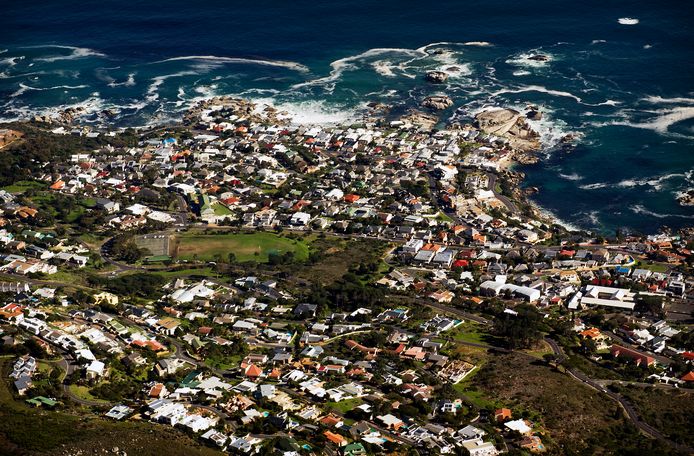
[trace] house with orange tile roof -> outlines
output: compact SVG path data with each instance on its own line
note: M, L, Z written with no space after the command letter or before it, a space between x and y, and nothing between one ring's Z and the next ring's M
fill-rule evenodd
M347 439L339 434L334 433L330 431L325 431L324 434L327 439L334 444L341 447L347 445L348 443Z
M0 319L12 322L18 322L23 320L23 308L15 303L8 303L0 309Z
M50 187L50 189L55 190L61 190L65 187L65 183L63 180L59 179L53 183Z
M343 197L343 198L345 202L352 203L352 204L356 202L360 199L360 196L355 194L348 194Z
M154 383L156 384L152 385L148 392L148 397L153 398L162 398L168 395L168 391L163 383Z
M246 377L253 378L259 378L263 373L262 369L257 366L254 364L250 364L246 369L244 374Z
M334 415L330 414L329 414L319 420L319 422L325 426L330 427L338 428L342 426L345 422L340 418Z
M503 422L511 419L512 417L512 413L510 409L506 408L500 408L502 409L497 409L494 414L494 418L496 422Z
M608 339L608 337L601 333L598 328L592 327L579 332L579 334L582 338L592 340L597 344L598 349L603 349L607 348L606 342Z

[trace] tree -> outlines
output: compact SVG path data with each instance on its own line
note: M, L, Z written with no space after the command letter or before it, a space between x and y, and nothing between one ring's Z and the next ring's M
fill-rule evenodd
M639 294L636 301L635 310L642 313L649 313L657 316L662 318L664 316L663 307L663 298L660 296L656 296Z
M504 313L495 321L494 330L495 334L505 339L506 344L512 349L521 348L530 348L541 339L542 335L541 328L542 318L538 311L532 306L525 304L517 306L514 310L518 314Z

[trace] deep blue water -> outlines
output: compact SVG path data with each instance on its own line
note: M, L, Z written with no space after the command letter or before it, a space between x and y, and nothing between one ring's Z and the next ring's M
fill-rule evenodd
M562 220L578 227L609 232L621 227L649 233L664 225L680 227L694 223L694 209L678 206L675 194L694 186L694 5L689 1L587 1L579 2L455 1L425 2L403 1L355 2L277 1L237 2L51 1L28 2L3 1L3 23L0 34L0 119L26 118L34 113L50 113L75 104L88 108L87 121L103 122L102 109L118 110L118 125L140 125L175 120L192 101L213 95L232 94L274 103L294 114L297 121L332 122L355 117L368 101L381 101L400 107L415 106L426 95L445 91L457 103L445 116L452 116L458 107L468 114L487 106L523 107L529 103L541 105L546 117L537 125L548 148L541 164L524 168L528 184L541 188L535 201ZM444 69L452 74L446 87L426 85L421 75L429 69ZM570 152L554 149L557 139L569 131L582 134L578 146ZM541 64L526 58L539 52L552 58Z

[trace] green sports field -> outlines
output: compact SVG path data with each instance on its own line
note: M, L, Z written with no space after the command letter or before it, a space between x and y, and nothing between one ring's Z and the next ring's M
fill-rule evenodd
M229 253L234 253L237 261L241 262L248 261L266 262L271 252L282 254L293 251L297 261L304 261L308 258L309 248L305 241L291 239L271 233L259 232L249 233L210 234L198 233L184 233L175 237L175 250L177 259L186 260L214 261L216 256L220 254L223 261L227 260Z

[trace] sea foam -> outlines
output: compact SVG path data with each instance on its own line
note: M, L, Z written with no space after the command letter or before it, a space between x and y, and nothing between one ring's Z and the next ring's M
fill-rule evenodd
M304 65L296 62L276 60L257 59L233 57L228 57L209 55L192 55L190 56L184 56L174 57L154 62L153 64L188 60L214 62L225 64L248 64L268 66L281 67L302 72L307 72L310 70Z

